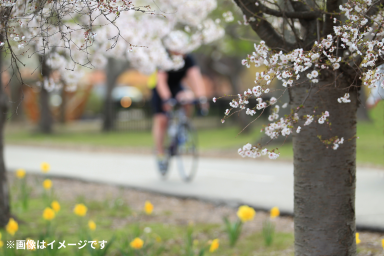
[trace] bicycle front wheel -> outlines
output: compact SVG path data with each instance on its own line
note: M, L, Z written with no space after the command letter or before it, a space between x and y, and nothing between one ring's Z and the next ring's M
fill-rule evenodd
M197 170L198 157L197 146L197 134L193 127L187 123L179 126L177 134L177 144L178 142L177 151L177 157L178 169L181 177L186 183L192 180Z

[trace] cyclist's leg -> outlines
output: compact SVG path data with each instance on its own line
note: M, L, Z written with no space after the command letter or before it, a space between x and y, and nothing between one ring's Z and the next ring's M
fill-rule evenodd
M167 116L163 113L158 113L154 115L153 122L152 132L155 143L156 151L158 155L164 155L164 146L163 148L165 135L167 128L168 120Z
M152 97L151 101L154 114L153 121L152 134L154 139L156 151L158 155L164 155L164 150L163 145L166 131L167 127L168 119L163 110L162 109L161 99L155 87L152 91Z

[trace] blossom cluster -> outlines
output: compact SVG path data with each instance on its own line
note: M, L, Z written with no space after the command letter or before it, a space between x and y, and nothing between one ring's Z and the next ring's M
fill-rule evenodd
M75 90L79 81L83 76L86 69L82 67L102 69L107 65L109 58L128 60L133 67L144 73L152 73L158 68L165 70L177 69L183 66L183 59L179 56L170 57L166 50L171 50L183 53L189 52L204 44L210 43L224 35L224 30L215 22L208 17L209 13L217 7L216 0L199 0L186 2L182 0L163 0L155 2L159 11L152 10L150 6L137 6L130 0L91 1L79 0L59 0L59 2L47 1L44 6L39 6L39 1L17 1L12 11L12 17L9 21L7 29L9 33L10 44L5 46L15 54L32 54L36 53L44 58L45 63L53 70L59 71L66 90ZM61 81L46 78L40 83L49 91L62 88ZM52 13L57 13L57 22L46 22L52 19ZM0 0L0 6L6 6L8 0ZM185 31L180 30L180 25L188 27ZM0 42L2 47L5 42Z
M329 112L327 111L325 111L322 116L318 119L318 123L321 124L323 124L327 119L328 116L329 118Z
M268 151L266 148L261 150L260 148L254 147L249 143L245 145L244 144L243 148L239 148L237 153L243 157L251 157L255 158L260 157L263 155L269 155L267 156L271 159L275 159L279 157L279 153L276 153L272 151Z
M349 98L350 97L349 93L344 93L346 94L342 97L338 98L338 102L341 103L349 103L351 102Z
M337 150L340 144L343 144L344 140L343 136L341 139L336 139L333 144L333 149L336 150Z

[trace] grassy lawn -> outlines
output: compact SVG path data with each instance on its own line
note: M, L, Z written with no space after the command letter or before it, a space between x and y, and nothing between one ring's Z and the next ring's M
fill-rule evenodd
M53 134L49 135L34 133L24 130L20 130L16 131L9 129L6 132L5 139L6 143L27 143L50 144L65 144L70 145L77 144L93 146L126 147L153 147L153 141L151 133L147 131L141 132L118 132L102 133L98 131L78 132L62 129ZM247 143L255 141L261 134L259 131L255 131L249 134L241 134L237 136L239 130L235 127L226 127L222 129L212 130L202 130L198 131L199 141L199 147L203 149L226 149L237 148Z
M13 129L13 126L7 128L5 138L6 143L30 143L46 145L83 145L92 146L117 147L130 147L153 148L153 141L150 132L121 132L101 133L97 130L87 131L82 131L72 130L69 124L68 127L56 129L55 133L51 135L44 135L20 129ZM376 108L370 111L370 115L373 121L372 123L359 122L357 126L357 136L359 136L357 143L357 162L361 164L371 164L379 166L384 166L384 101L381 101ZM241 134L237 136L239 129L236 127L223 125L221 129L207 130L199 130L199 146L202 150L233 151L233 155L236 156L237 149L248 142L255 142L262 135L259 131L260 126L254 125L254 131L248 134ZM281 159L292 159L292 147L289 142L279 147L281 154Z

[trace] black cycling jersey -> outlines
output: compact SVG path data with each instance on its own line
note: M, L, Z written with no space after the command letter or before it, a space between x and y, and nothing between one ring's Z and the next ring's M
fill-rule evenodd
M170 90L173 87L177 87L181 85L181 81L186 77L187 73L188 70L192 67L196 65L196 64L192 56L190 55L186 55L184 59L185 64L184 65L181 69L167 71L168 77L167 82L169 86Z
M167 83L171 92L172 98L175 98L178 93L183 90L181 82L186 77L187 73L188 70L192 67L196 65L195 61L191 55L186 55L184 59L185 64L184 65L181 69L175 70L167 71L168 78L167 79ZM154 114L155 113L164 113L163 109L162 108L162 100L155 86L152 90L152 97L151 101Z

